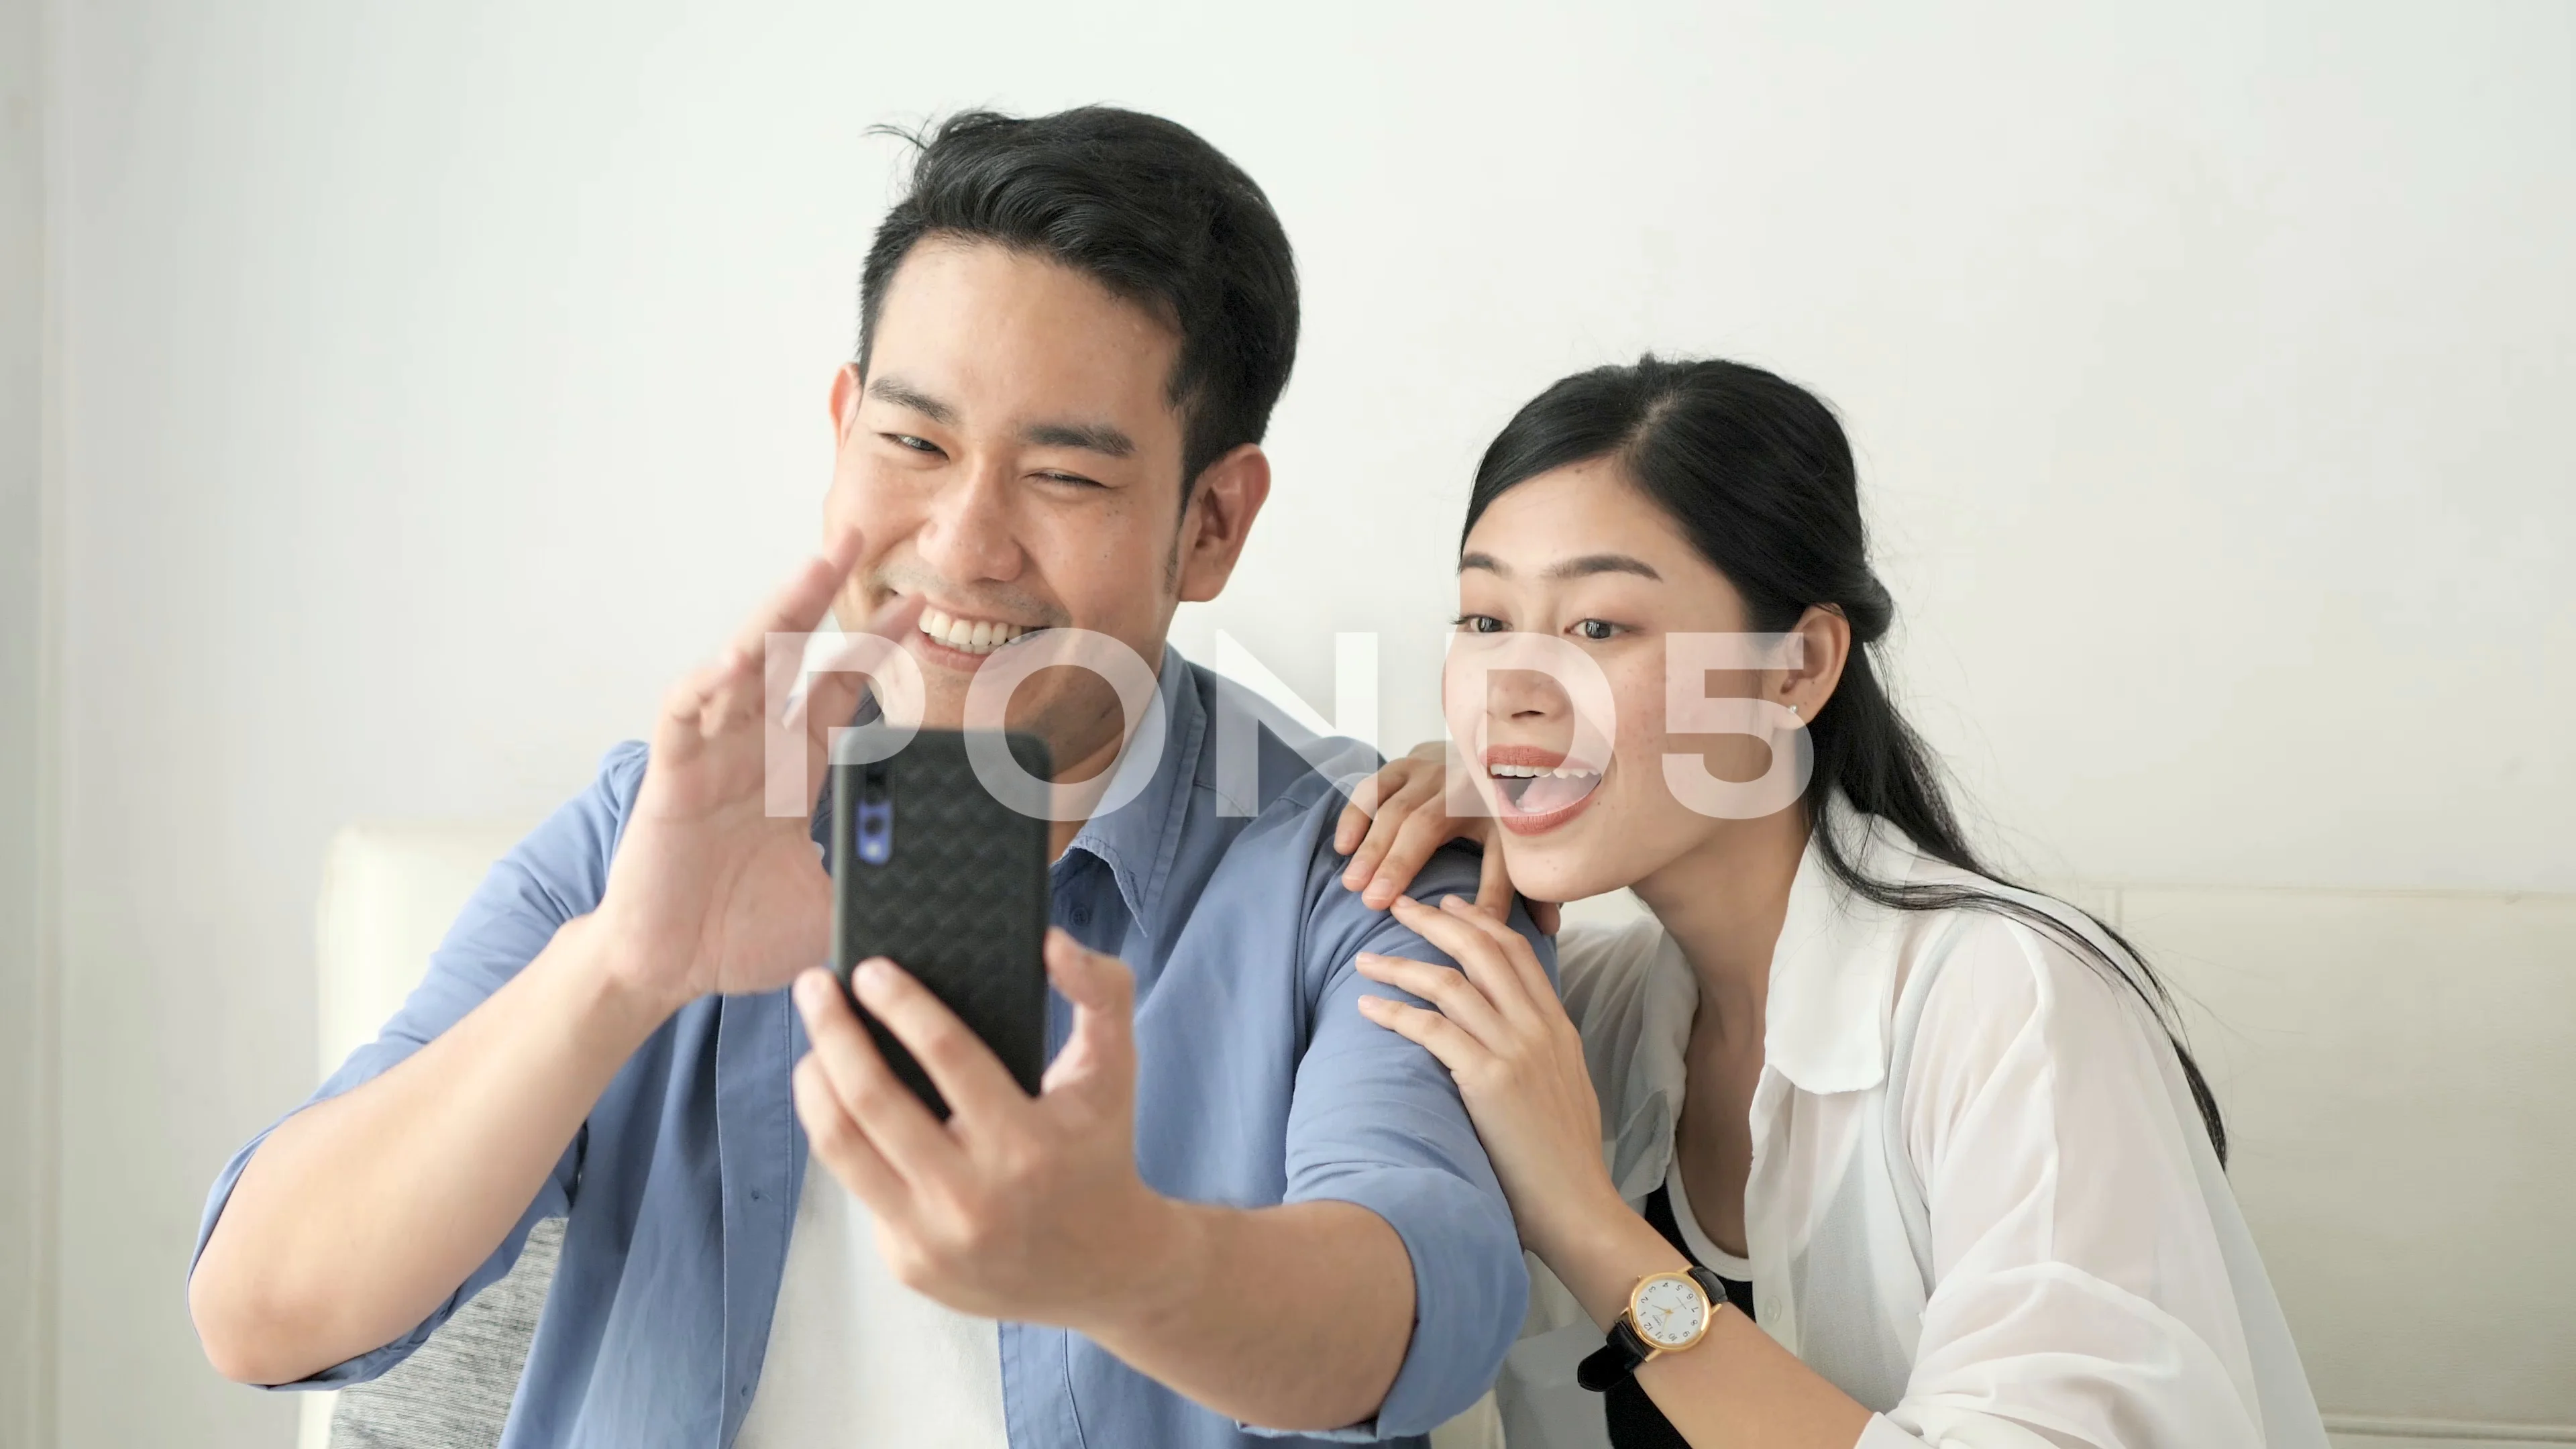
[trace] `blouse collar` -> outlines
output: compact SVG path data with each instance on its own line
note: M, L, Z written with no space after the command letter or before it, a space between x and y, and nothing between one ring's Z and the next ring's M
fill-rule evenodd
M1799 861L1773 962L1765 1011L1765 1065L1811 1095L1867 1090L1885 1080L1889 1033L1903 925L1897 912L1860 896L1835 877L1814 834ZM1658 938L1635 1009L1633 1036L1624 1031L1603 1043L1614 1058L1623 1039L1632 1055L1599 1078L1619 1081L1618 1105L1605 1103L1606 1150L1619 1192L1634 1201L1664 1181L1686 1076L1685 1056L1698 1000L1696 977L1676 942L1657 926ZM1901 830L1854 810L1836 796L1824 816L1845 854L1871 879L1910 880L1923 857Z
M1845 857L1867 878L1906 882L1921 858L1910 840L1894 826L1857 812L1836 796L1802 855L1771 966L1764 1035L1766 1062L1806 1093L1823 1094L1866 1090L1882 1083L1887 1069L1889 1020L1902 935L1900 913L1860 895L1831 872L1821 840L1828 829Z

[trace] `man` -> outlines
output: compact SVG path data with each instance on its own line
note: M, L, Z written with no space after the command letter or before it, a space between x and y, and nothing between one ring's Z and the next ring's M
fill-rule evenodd
M1521 1321L1527 1287L1511 1219L1447 1074L1430 1057L1358 1016L1357 952L1423 957L1429 946L1339 886L1331 786L1276 734L1263 733L1253 799L1216 767L1220 683L1164 647L1174 607L1221 590L1269 490L1260 438L1293 359L1298 304L1288 243L1260 190L1206 142L1168 121L1096 107L1028 120L962 115L929 137L864 266L860 352L830 392L837 447L824 555L797 575L724 658L675 689L650 746L613 751L596 782L497 866L385 1033L228 1166L208 1202L191 1308L216 1367L245 1382L327 1388L380 1374L511 1263L537 1220L568 1215L561 1261L504 1439L506 1445L1237 1446L1259 1429L1338 1440L1418 1437L1477 1398ZM859 998L922 1058L956 1111L941 1124L899 1087L823 971L829 888L806 822L763 811L764 634L813 628L825 611L900 639L922 668L928 723L957 725L974 676L1023 632L1088 629L1158 664L1159 749L1125 749L1138 724L1103 678L1072 668L1041 669L1011 696L1010 724L1045 736L1065 781L1107 782L1116 809L1054 826L1050 1072L1035 1100L919 985L884 963L858 972ZM818 783L825 729L861 704L854 676L817 675L802 710L809 779ZM1440 859L1419 888L1472 892L1472 865Z

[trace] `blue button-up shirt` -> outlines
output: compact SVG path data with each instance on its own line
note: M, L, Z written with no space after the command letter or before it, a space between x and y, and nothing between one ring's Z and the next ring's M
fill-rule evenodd
M1053 920L1091 948L1119 955L1136 972L1137 1166L1151 1187L1175 1198L1248 1206L1331 1199L1367 1207L1396 1229L1412 1261L1417 1316L1404 1363L1373 1423L1305 1440L1412 1439L1471 1404L1490 1382L1522 1321L1528 1285L1512 1219L1449 1074L1424 1051L1361 1018L1356 952L1448 959L1340 885L1331 841L1340 793L1236 687L1167 651L1155 705L1167 726L1156 757L1130 750L1118 769L1152 771L1129 802L1087 825L1053 866ZM399 1339L291 1387L328 1388L373 1378L403 1359L476 1292L506 1275L537 1221L567 1217L559 1267L527 1359L503 1447L730 1444L750 1404L763 1362L809 1148L791 1107L791 1067L807 1048L800 1020L783 993L699 999L657 1030L614 1079L509 1237L435 1314ZM596 907L646 760L633 743L609 754L595 783L499 861L431 959L428 975L374 1042L355 1053L314 1095L323 1101L387 1071L481 1003L539 952L563 923ZM1278 1445L1161 1387L1077 1333L1035 1324L1003 1323L999 1338L1006 1421L1013 1449ZM1473 861L1445 851L1417 879L1416 894L1473 893ZM201 1248L260 1138L231 1159L212 1190L198 1237ZM1065 1040L1070 1011L1051 1002L1050 1050Z

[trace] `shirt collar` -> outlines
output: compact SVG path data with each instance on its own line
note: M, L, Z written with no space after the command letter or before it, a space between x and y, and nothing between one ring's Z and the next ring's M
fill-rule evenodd
M1816 1094L1864 1090L1882 1081L1886 1072L1888 1020L1898 959L1895 912L1854 892L1830 871L1819 839L1812 834L1799 862L1772 962L1765 1006L1765 1060L1802 1090ZM1628 1068L1627 1101L1647 1105L1658 1092L1676 1092L1685 1074L1686 1046L1697 1001L1697 980L1675 941L1662 933L1650 973L1650 1029L1641 1035ZM1907 880L1920 859L1912 842L1893 826L1862 814L1837 797L1822 814L1846 857L1875 879ZM1638 1169L1661 1172L1661 1163L1638 1162Z
M1896 912L1858 894L1833 874L1825 859L1821 836L1830 829L1843 854L1865 877L1903 882L1912 875L1918 852L1894 826L1858 812L1838 797L1830 801L1801 858L1773 960L1765 1011L1765 1060L1805 1092L1820 1094L1865 1090L1881 1083L1886 1073L1892 989L1899 959Z
M1887 1031L1900 952L1896 913L1849 890L1829 869L1813 835L1801 856L1774 956L1765 1009L1765 1064L1811 1095L1864 1090L1883 1082L1887 1069ZM1699 999L1696 975L1671 936L1659 928L1637 1002L1625 1018L1635 1024L1634 1035L1602 1036L1594 1075L1619 1084L1615 1103L1604 1101L1605 1154L1620 1196L1638 1202L1661 1184L1668 1169L1686 1076L1686 1049ZM1901 830L1857 812L1837 796L1824 813L1846 855L1876 879L1908 880L1919 871L1924 859ZM1596 1057L1596 1028L1586 1021L1587 1059Z
M1153 936L1157 909L1183 834L1182 827L1205 731L1205 714L1197 691L1188 687L1189 669L1177 650L1166 644L1154 696L1147 709L1148 720L1159 712L1162 725L1160 748L1149 754L1132 747L1149 729L1142 721L1130 734L1111 775L1110 796L1136 787L1134 796L1115 810L1087 821L1066 849L1085 851L1107 866L1136 927Z

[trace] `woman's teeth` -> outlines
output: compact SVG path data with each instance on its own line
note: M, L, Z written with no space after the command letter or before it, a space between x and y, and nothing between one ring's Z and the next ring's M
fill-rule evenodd
M1511 809L1524 815L1545 815L1580 802L1597 786L1602 773L1598 770L1571 765L1546 768L1532 766L1495 764L1488 767L1488 773L1496 779L1500 793Z
M934 641L965 653L986 654L1032 631L1015 624L960 619L935 608L924 608L918 626L921 633Z

